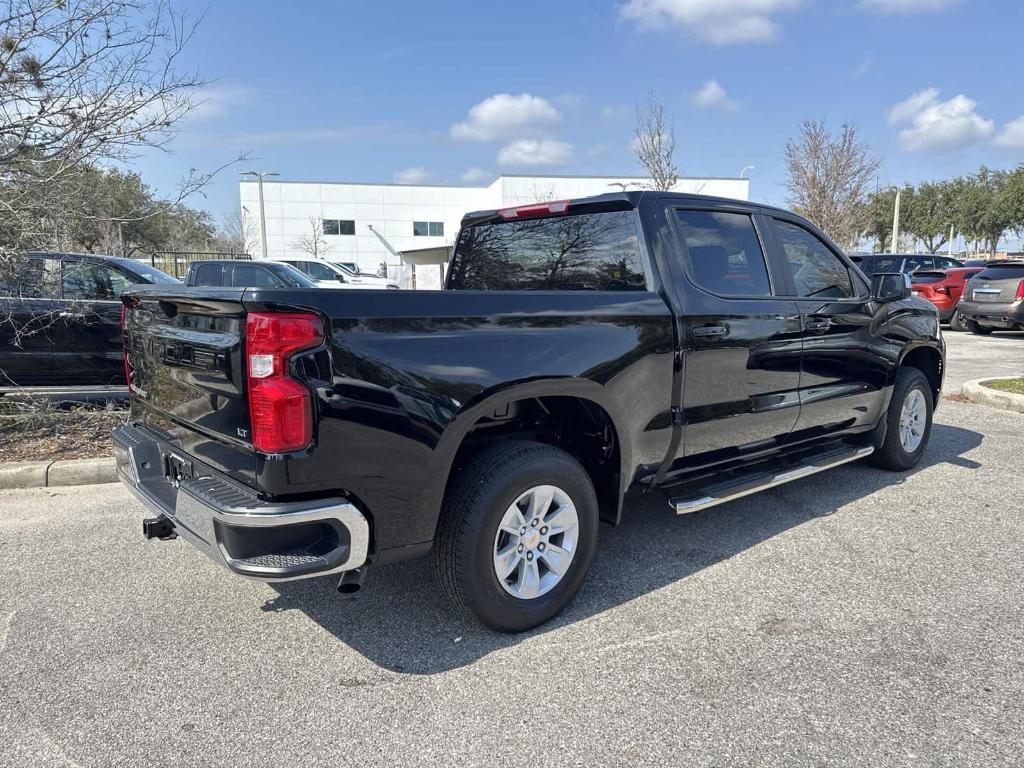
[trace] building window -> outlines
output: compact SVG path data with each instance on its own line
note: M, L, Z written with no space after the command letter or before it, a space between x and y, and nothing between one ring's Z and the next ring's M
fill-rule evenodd
M423 236L444 237L444 222L429 222L417 221L413 222L414 236Z
M355 235L355 222L352 220L344 220L322 219L324 235Z

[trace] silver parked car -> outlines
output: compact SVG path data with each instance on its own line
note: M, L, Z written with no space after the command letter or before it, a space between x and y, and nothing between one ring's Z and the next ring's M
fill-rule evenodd
M321 287L364 289L375 289L398 288L398 284L391 281L360 273L354 273L339 265L320 259L300 259L288 258L280 261L293 267L306 275Z
M976 334L986 335L995 330L1024 330L1024 262L1016 261L990 264L984 270L973 277L966 283L961 300L957 309L966 328Z

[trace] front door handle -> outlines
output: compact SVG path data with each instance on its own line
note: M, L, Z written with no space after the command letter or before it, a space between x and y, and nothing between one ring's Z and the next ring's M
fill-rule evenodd
M58 313L58 317L66 319L80 319L86 316L82 313L67 311L62 311Z
M822 333L828 330L831 324L830 318L810 317L805 320L804 327L806 331L814 333Z
M706 325L702 326L694 327L691 330L692 335L699 338L720 338L725 337L728 333L728 329L723 325Z

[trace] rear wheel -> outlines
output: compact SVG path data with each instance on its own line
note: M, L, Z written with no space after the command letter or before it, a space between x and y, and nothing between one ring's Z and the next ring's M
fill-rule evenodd
M524 441L498 444L475 457L454 479L434 544L434 571L449 598L489 628L505 632L526 631L553 618L571 601L583 582L596 547L599 514L595 492L587 472L572 456L555 447Z
M882 434L881 423L875 439L875 451L869 459L875 466L896 471L909 469L919 462L927 446L931 430L934 404L930 382L920 369L909 367L904 367L899 370L888 410L883 417L885 421L884 436Z
M958 309L955 309L950 319L949 323L951 331L960 332L967 330L962 317Z

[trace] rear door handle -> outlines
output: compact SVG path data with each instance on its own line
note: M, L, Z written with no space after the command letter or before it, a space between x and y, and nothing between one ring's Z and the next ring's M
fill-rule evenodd
M728 329L722 325L706 325L691 328L691 332L693 336L701 338L720 338L725 337L728 333Z
M827 331L831 324L830 318L818 318L812 317L806 319L804 323L805 330L809 332L819 333Z

